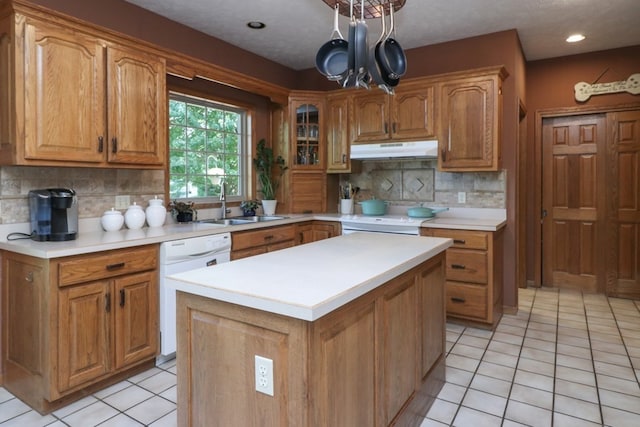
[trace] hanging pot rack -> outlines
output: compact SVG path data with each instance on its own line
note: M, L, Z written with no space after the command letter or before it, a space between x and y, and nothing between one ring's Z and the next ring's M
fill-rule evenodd
M384 8L384 12L387 17L390 13L391 4L392 5L395 13L405 5L406 0L361 0L363 1L354 2L354 8L353 13L357 16L361 16L361 8L364 7L364 19L380 18L381 14L380 7ZM344 16L350 17L350 0L323 0L327 5L333 9L338 5L340 14Z

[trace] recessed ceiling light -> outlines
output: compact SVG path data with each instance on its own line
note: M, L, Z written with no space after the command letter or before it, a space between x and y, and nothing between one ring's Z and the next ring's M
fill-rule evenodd
M264 22L255 21L251 21L247 23L247 26L252 29L262 29L266 27L266 24L262 23Z
M566 42L573 43L581 41L585 39L585 36L582 34L574 34L567 37Z

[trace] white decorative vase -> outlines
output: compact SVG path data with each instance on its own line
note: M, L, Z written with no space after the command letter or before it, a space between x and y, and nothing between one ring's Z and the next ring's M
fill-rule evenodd
M133 230L142 228L146 220L146 216L144 211L141 206L137 205L135 201L132 206L131 204L124 215L125 224L128 228Z
M269 216L274 215L276 210L277 200L262 200L262 204L263 210L265 215Z
M166 219L166 210L163 204L163 200L157 198L157 196L153 199L149 200L149 206L145 209L146 216L146 220L149 227L159 227L163 225Z

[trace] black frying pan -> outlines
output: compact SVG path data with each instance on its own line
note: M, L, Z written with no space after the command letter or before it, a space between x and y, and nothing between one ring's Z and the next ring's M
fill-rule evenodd
M387 84L385 80L383 80L378 63L376 59L376 50L381 44L384 39L386 31L386 25L385 21L384 8L381 8L381 20L382 28L380 36L376 42L372 45L368 59L368 71L371 77L372 82L374 83L381 89L388 93L392 93L394 91Z
M398 42L390 36L394 30L394 12L393 5L391 2L390 7L390 27L389 32L386 38L376 50L376 58L379 63L381 73L383 76L387 75L390 80L398 80L406 71L406 57L403 50Z
M330 80L341 80L346 76L349 70L348 65L348 42L342 36L338 27L338 11L339 5L336 3L334 21L334 26L332 34L332 39L324 44L317 53L316 58L316 66L318 70Z

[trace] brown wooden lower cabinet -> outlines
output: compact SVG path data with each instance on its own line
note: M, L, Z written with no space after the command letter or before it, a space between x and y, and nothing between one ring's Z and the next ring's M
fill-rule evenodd
M231 259L234 260L278 250L294 246L296 242L296 227L293 223L288 225L276 226L251 230L232 232L232 246Z
M503 277L502 272L502 229L494 232L487 231L429 228L421 228L421 235L428 236L449 238L453 239L453 244L446 252L446 304L447 314L450 319L457 319L472 323L477 326L494 328L502 317L502 310Z
M15 395L41 413L47 413L86 395L90 391L108 384L154 364L159 338L158 313L158 249L156 244L137 248L116 250L93 254L51 259L43 259L3 251L2 291L3 311L2 327L3 341L8 344L2 348L5 369L4 386Z
M305 244L341 235L341 226L339 222L327 221L320 221L317 220L296 224L296 245Z
M178 352L178 424L182 426L213 425L308 426L418 426L444 383L445 365L444 254L441 254L313 322L305 321L180 292L178 300ZM256 354L273 360L274 396L255 392L254 359Z

